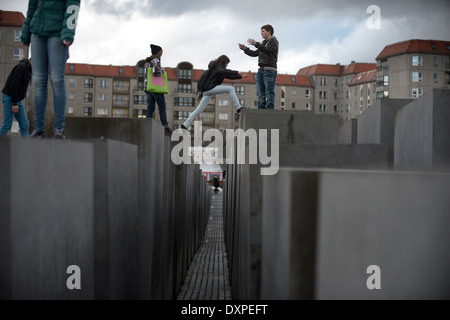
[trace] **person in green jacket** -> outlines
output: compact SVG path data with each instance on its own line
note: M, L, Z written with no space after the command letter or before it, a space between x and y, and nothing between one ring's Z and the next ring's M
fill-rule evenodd
M35 87L35 127L30 136L37 138L45 137L45 117L47 104L48 90L47 86L49 73L53 91L55 116L54 133L54 138L65 139L65 134L64 129L65 123L66 101L66 91L64 78L65 74L65 67L68 56L68 48L73 43L80 5L80 0L29 0L27 15L22 28L21 40L24 45L31 45L31 51L33 62L33 75Z

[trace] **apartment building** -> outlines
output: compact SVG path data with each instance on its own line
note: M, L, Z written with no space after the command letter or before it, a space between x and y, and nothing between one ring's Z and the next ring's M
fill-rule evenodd
M370 106L373 102L375 98L375 91L373 86L375 79L373 72L376 68L376 64L368 63L357 63L352 61L350 65L344 65L338 64L334 65L324 64L318 64L300 69L297 74L310 77L314 88L311 93L313 97L311 106L314 113L323 114L338 114L341 119L348 119L356 117Z
M20 12L4 11L0 9L0 92L3 87L9 74L15 65L21 60L28 57L28 47L24 47L20 39L22 26L25 19L24 15ZM3 121L3 110L0 113L0 120Z
M396 43L386 46L376 58L377 66L376 85L377 87L376 92L377 98L406 99L415 99L421 96L433 88L449 88L450 84L450 41L424 40L415 39Z
M66 63L66 74L65 78L67 91L67 106L66 115L80 117L80 116L93 117L131 117L130 110L132 110L132 93L137 87L137 80L135 67L131 66L94 65L73 63Z

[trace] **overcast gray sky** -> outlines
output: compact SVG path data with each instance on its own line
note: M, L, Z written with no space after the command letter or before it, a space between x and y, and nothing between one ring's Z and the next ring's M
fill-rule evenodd
M70 50L70 62L99 64L134 65L137 61L150 55L150 43L158 44L165 50L162 60L164 67L176 67L179 62L189 61L198 69L206 68L209 61L224 53L231 58L230 69L257 72L257 59L246 56L238 48L238 42L245 43L248 38L261 39L260 27L265 24L272 24L280 44L279 61L279 72L293 74L303 67L319 63L347 64L353 61L375 63L375 58L386 45L410 39L450 40L450 0L279 0L275 1L261 0L164 0L82 0L75 40ZM25 16L28 0L0 0L0 9L23 12ZM381 29L369 29L366 22L375 13L366 11L371 4L380 7Z

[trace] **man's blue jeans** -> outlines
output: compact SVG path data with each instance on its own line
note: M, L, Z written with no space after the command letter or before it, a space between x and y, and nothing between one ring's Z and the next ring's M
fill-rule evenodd
M51 37L45 38L32 34L31 39L32 67L33 75L33 79L35 86L35 129L40 130L45 130L45 118L48 95L48 77L50 72L50 81L53 89L55 120L54 128L64 129L65 122L66 102L66 90L64 78L65 74L65 65L68 58L68 48L62 44L60 37Z
M11 110L12 106L12 101L10 95L3 94L2 97L4 108L4 118L3 123L0 129L0 136L5 136L11 128L14 116L19 124L21 135L23 137L29 137L29 123L27 117L26 111L22 102L17 103L19 108L18 112L14 114Z
M259 69L257 75L257 81L256 79L258 102L258 109L274 109L275 101L275 83L277 75L277 71Z

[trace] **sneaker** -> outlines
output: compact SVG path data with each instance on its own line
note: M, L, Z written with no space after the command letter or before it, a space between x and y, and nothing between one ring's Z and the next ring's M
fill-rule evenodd
M245 108L241 106L241 108L237 109L236 113L237 112L238 114L242 113L240 112Z
M165 130L165 134L170 136L172 134L172 130L170 129L168 125L166 125L165 127L164 125Z
M45 138L45 132L44 130L40 130L34 129L30 135L31 138L36 138L38 139Z
M183 124L179 127L181 127L181 129L188 130Z
M54 130L54 134L53 139L65 139L65 133L64 129L58 128Z

